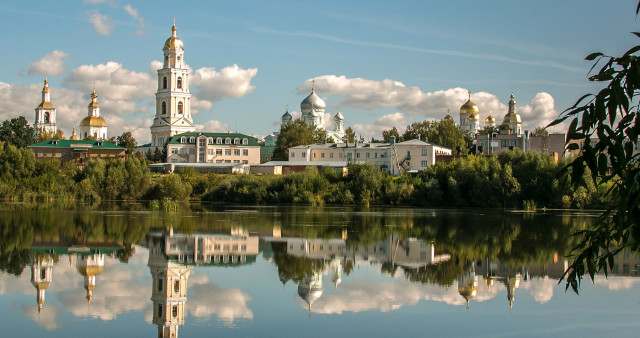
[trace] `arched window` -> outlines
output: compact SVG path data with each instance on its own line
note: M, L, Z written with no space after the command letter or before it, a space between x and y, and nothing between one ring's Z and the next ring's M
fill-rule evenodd
M211 144L209 145L213 144L213 138L209 137L211 138L208 138L208 144Z
M220 137L219 136L216 140L216 144L222 144L222 138Z
M85 140L88 136L86 135L88 135L86 131L84 134L84 136Z
M44 115L44 123L49 123L49 112L45 112Z
M167 108L166 102L163 101L162 104L162 114L166 114Z
M225 144L231 144L231 139L227 137L225 140Z
M240 144L240 142L239 138L235 138L233 144L236 145Z
M191 138L190 136L189 143L194 144L195 144L195 137L192 136Z
M96 132L94 132L94 136L97 140L98 136L98 133Z
M181 136L180 143L186 143L186 137L183 136L182 138Z
M174 292L177 293L180 291L180 281L176 280L175 282L174 280Z
M177 88L180 89L182 88L182 77L178 77L177 82Z
M178 114L183 114L183 104L184 103L180 102L178 104Z
M163 89L167 89L167 77L165 77L167 76L163 77Z
M242 141L242 145L248 145L248 140L247 138L243 138Z

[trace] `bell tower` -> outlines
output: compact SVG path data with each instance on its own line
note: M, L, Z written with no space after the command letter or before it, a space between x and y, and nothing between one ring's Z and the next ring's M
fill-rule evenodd
M152 138L151 147L162 147L166 141L176 134L187 132L195 132L195 127L190 112L189 70L185 68L184 59L184 49L183 42L177 36L177 30L174 17L174 23L172 27L172 35L166 41L163 48L163 68L158 69L158 77L156 97L156 114L152 126L150 127Z
M50 90L48 84L47 78L45 76L44 85L42 91L42 101L35 110L35 119L34 128L37 136L38 135L45 133L53 136L57 132L56 117L56 109L50 101Z

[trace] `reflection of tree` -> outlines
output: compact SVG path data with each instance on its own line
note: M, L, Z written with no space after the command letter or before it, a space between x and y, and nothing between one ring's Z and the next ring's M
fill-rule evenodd
M468 263L463 263L458 260L453 259L434 265L430 265L416 269L404 269L404 275L409 281L424 284L436 284L442 286L451 286L459 277L464 271Z
M278 269L278 273L280 280L284 283L289 280L298 283L312 275L314 271L316 271L324 269L324 264L323 260L311 259L304 257L298 257L290 255L287 252L286 243L273 242L272 245L274 256L274 262Z
M23 249L19 250L11 251L8 253L0 255L0 271L4 271L13 275L20 276L25 268L29 263L29 250Z

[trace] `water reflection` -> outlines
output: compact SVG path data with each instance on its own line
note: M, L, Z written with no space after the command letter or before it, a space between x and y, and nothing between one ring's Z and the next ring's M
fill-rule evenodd
M566 217L546 218L541 224L529 215L518 222L515 216L497 218L494 226L480 227L468 218L445 217L447 221L428 215L416 216L402 228L396 218L379 220L366 213L358 223L348 214L349 224L335 214L326 226L300 227L311 218L316 223L319 217L274 212L267 215L253 214L258 221L270 218L270 224L253 225L245 213L209 215L201 221L167 218L155 219L153 214L120 216L99 214L64 216L76 221L76 227L55 228L35 215L31 223L11 224L15 228L30 229L30 234L10 234L0 240L0 298L28 293L30 305L24 308L23 314L48 330L58 330L64 313L109 321L126 312L141 312L147 322L156 326L158 337L177 337L181 327L207 322L212 316L230 329L242 320L251 321L265 294L283 287L281 296L273 292L276 303L268 305L269 311L282 311L292 305L306 314L340 314L345 312L394 311L425 301L444 303L473 312L480 302L495 301L508 310L517 311L519 299L528 294L540 305L550 302L568 262L564 257L571 245L566 238L577 222L567 222ZM609 279L597 278L596 285L605 285L611 290L634 287L638 279L624 278L640 276L640 256L627 252L619 257ZM287 297L289 290L293 292L293 299ZM22 273L28 265L30 274Z

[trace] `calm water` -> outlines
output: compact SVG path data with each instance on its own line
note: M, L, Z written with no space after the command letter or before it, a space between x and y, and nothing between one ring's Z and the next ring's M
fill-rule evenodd
M0 314L3 337L137 336L142 337L264 336L268 337L387 336L539 336L564 335L601 337L605 335L640 336L640 257L627 252L618 259L612 277L597 276L594 284L585 280L580 295L564 291L564 284L557 283L568 263L564 257L575 243L568 236L593 221L594 215L586 213L526 213L476 210L466 211L411 209L277 208L205 209L170 213L139 211L49 210L0 205Z

